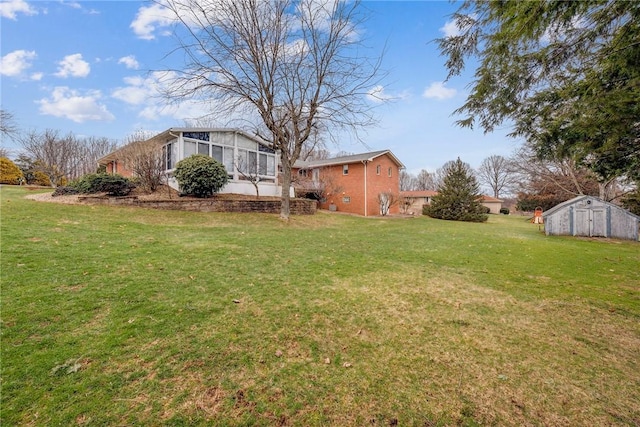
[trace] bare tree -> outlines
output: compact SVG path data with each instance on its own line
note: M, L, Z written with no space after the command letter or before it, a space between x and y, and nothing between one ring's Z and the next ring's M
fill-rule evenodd
M391 192L382 192L378 194L378 200L380 208L380 215L384 216L388 215L390 208L401 201L399 195Z
M118 144L117 141L104 137L95 137L91 136L77 140L76 147L77 150L75 154L76 159L75 162L76 166L69 177L71 179L76 179L84 175L91 173L95 173L97 169L97 160L112 152L116 149Z
M282 170L281 218L289 219L291 171L303 148L318 129L329 129L337 135L346 129L357 134L358 128L375 123L365 94L378 83L380 58L363 57L364 47L358 37L357 28L361 21L359 2L295 0L220 0L213 2L194 0L156 0L171 11L177 20L178 51L184 54L186 66L168 72L170 87L166 94L174 100L197 99L209 102L213 110L224 114L241 113L244 125L239 126L260 138L267 147L279 152Z
M500 155L492 155L482 161L477 171L477 175L479 183L489 187L493 193L493 197L500 199L500 194L504 191L508 191L516 180L514 166L510 160Z
M419 172L419 173L416 179L417 181L416 186L416 190L425 191L429 190L434 191L438 188L435 182L435 174L428 171L424 169Z
M0 109L0 143L4 143L5 138L13 139L17 135L18 130L13 113L3 109ZM8 158L11 154L11 150L0 146L0 157L4 157Z
M512 159L517 180L513 191L518 193L519 205L525 199L545 199L547 208L581 194L598 195L608 201L613 200L616 196L602 196L602 188L594 173L585 167L568 158L552 160L547 159L543 160L537 157L530 147L523 146L513 154ZM614 192L619 196L624 193ZM610 187L615 187L615 181Z
M0 132L1 136L11 137L17 133L18 128L15 122L15 118L13 114L9 111L0 108Z
M148 192L155 192L166 180L165 168L162 153L157 142L151 139L152 133L139 130L126 138L127 144L119 150L119 158L123 161L125 165L139 181L141 187Z
M62 137L57 130L48 129L41 133L34 131L30 131L20 136L20 142L24 150L32 159L39 169L38 171L44 173L49 179L52 186L63 185L65 181L70 179L75 168L75 153L77 150L76 138L71 134Z
M19 141L27 155L37 167L39 171L48 176L53 186L63 185L67 181L79 178L85 174L95 172L97 168L97 160L115 149L117 142L104 138L97 138L93 137L80 139L71 133L62 136L57 130L48 129L42 132L30 131L19 136Z
M409 173L405 170L401 170L399 176L400 191L411 191L417 189L417 178L413 175Z
M243 179L250 182L254 186L256 193L256 197L259 197L259 186L260 178L257 161L256 157L248 157L238 156L235 163L235 167L238 172Z

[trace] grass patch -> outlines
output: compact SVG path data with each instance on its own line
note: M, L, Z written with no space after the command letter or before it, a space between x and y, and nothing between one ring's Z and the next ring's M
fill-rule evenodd
M428 219L370 219L322 213L281 222L276 215L203 213L41 203L23 199L24 189L3 186L0 191L2 255L2 423L8 425L401 425L640 425L640 246L634 242L547 237L520 217L492 216L487 224L468 224Z

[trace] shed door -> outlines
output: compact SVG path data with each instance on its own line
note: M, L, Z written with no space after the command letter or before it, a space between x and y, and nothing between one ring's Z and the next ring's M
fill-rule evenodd
M606 237L606 211L603 209L576 209L575 235L593 237Z

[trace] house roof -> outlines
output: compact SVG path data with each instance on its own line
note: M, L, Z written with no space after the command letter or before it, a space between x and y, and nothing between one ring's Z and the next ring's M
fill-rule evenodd
M487 202L502 203L503 201L499 199L489 196L485 195L481 195L480 197L480 201L483 202Z
M585 195L581 195L568 200L561 203L544 212L543 212L542 216L545 217L554 213L568 206L575 204L581 200L590 199L596 200L606 205L623 211L627 214L636 218L640 221L640 216L636 215L633 213L625 209L610 202L605 201L599 198L594 196Z
M176 137L175 133L186 132L232 132L240 134L259 143L260 141L255 137L241 130L232 128L189 128L173 127L175 128L170 128L144 141L135 141L125 145L99 159L98 160L98 164L106 164L111 161L117 160L117 154L125 148L134 144L151 141L155 142L159 145L163 145Z
M432 197L438 194L438 192L436 191L429 190L425 190L423 191L401 191L400 194L401 197L412 198L419 198Z
M423 191L401 191L400 194L401 197L417 198L426 197L432 197L437 195L439 193L436 191L427 190ZM481 202L487 202L502 203L502 200L490 196L484 195L480 195L478 199Z
M389 150L379 150L381 151L376 151L351 155L336 157L327 159L323 159L307 161L297 161L294 166L297 168L311 168L354 163L368 162L372 161L376 158L386 154L401 168L405 167L401 161Z

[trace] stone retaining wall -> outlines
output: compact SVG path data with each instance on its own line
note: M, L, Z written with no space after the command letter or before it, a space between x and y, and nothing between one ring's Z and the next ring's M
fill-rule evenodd
M271 213L279 214L281 202L277 199L258 200L254 199L200 199L148 200L138 199L138 196L120 197L111 197L103 196L99 197L91 196L81 196L77 199L83 203L99 205L133 206L153 209L176 210L207 212L237 212L246 213L250 212ZM292 198L290 201L290 213L293 215L312 215L316 213L317 204L315 200Z

